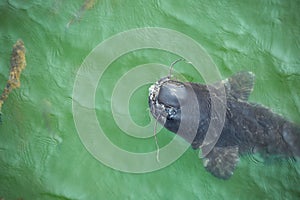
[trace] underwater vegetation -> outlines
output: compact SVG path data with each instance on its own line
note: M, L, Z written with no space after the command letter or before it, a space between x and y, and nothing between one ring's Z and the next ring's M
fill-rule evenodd
M97 1L98 0L85 0L85 1L81 7L76 13L71 20L67 23L66 28L69 28L71 24L72 24L77 21L79 21L85 12L85 11L90 9L93 8Z
M0 123L2 120L2 114L1 110L4 102L8 97L9 93L11 93L13 89L19 88L21 84L20 82L20 78L22 70L25 69L26 64L25 53L25 47L23 41L19 39L15 44L13 47L10 64L11 65L10 69L9 78L3 92L2 93L0 99Z

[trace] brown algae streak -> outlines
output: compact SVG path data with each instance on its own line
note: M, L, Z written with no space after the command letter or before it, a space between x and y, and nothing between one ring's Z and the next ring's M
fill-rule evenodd
M97 0L85 0L84 4L81 7L76 13L71 20L67 23L66 28L70 28L68 27L75 22L80 20L83 15L85 11L91 9L96 4Z
M1 119L2 111L1 113L2 106L4 102L8 97L9 93L11 93L13 89L19 88L21 84L20 83L20 76L23 69L25 69L26 64L25 53L25 47L23 41L19 39L15 44L13 47L10 64L11 64L9 78L3 92L2 93L0 97L0 121L1 123Z

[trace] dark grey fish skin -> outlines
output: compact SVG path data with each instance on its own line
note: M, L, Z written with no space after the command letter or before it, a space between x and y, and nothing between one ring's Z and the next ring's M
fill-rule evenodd
M247 102L249 96L253 89L254 81L254 74L250 72L241 72L231 77L210 86L218 92L218 85L223 84L226 96L226 113L224 125L221 134L212 150L203 158L203 162L206 169L215 176L222 179L227 179L231 177L235 169L239 159L239 155L246 153L253 153L260 152L263 156L276 155L283 157L300 157L300 127L292 122L288 121L281 116L274 113L269 109L257 104ZM177 134L180 124L184 121L198 120L198 127L195 135L189 132L189 127L183 127L184 134L180 135L189 142L194 149L201 148L211 120L211 93L207 85L195 83L172 80L168 77L162 79L149 88L149 104L150 110L155 119L169 130ZM196 105L185 103L191 98L192 93L196 94L197 102L200 116L182 116L181 113L183 107L193 110Z

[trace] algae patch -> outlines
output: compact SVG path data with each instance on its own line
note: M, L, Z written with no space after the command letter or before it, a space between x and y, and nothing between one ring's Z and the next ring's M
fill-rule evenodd
M0 123L2 120L2 111L1 113L2 106L4 102L8 97L9 93L11 93L13 89L19 88L21 84L20 83L20 76L23 69L25 69L26 64L25 53L25 48L24 44L22 40L18 40L13 47L10 64L11 64L9 76L9 78L3 92L2 93L0 99Z
M98 0L85 0L85 1L81 7L77 12L73 18L67 23L66 28L69 28L71 24L72 24L77 21L79 21L85 12L85 11L90 9L93 8L97 1Z

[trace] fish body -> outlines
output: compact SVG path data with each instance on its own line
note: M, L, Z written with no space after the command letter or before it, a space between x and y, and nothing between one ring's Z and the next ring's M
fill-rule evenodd
M254 153L258 152L265 156L272 155L278 155L284 157L300 157L300 127L294 123L287 120L263 106L256 104L247 101L253 89L254 81L254 74L250 72L240 72L233 76L218 83L208 85L189 82L182 82L175 80L171 80L170 77L163 78L150 87L149 92L149 104L150 110L155 119L169 130L177 134L180 130L180 136L187 140L194 149L202 149L205 145L207 134L212 118L212 95L218 97L223 86L225 94L224 100L219 102L225 106L224 124L220 132L215 139L214 144L208 153L203 156L203 164L208 171L218 178L227 179L232 176L239 159L239 155L246 153ZM196 133L190 133L191 127L181 125L191 121L197 122ZM183 108L192 114L182 115ZM194 94L196 101L190 100ZM193 112L197 109L199 112ZM194 114L200 112L200 115ZM219 117L222 115L215 115Z

